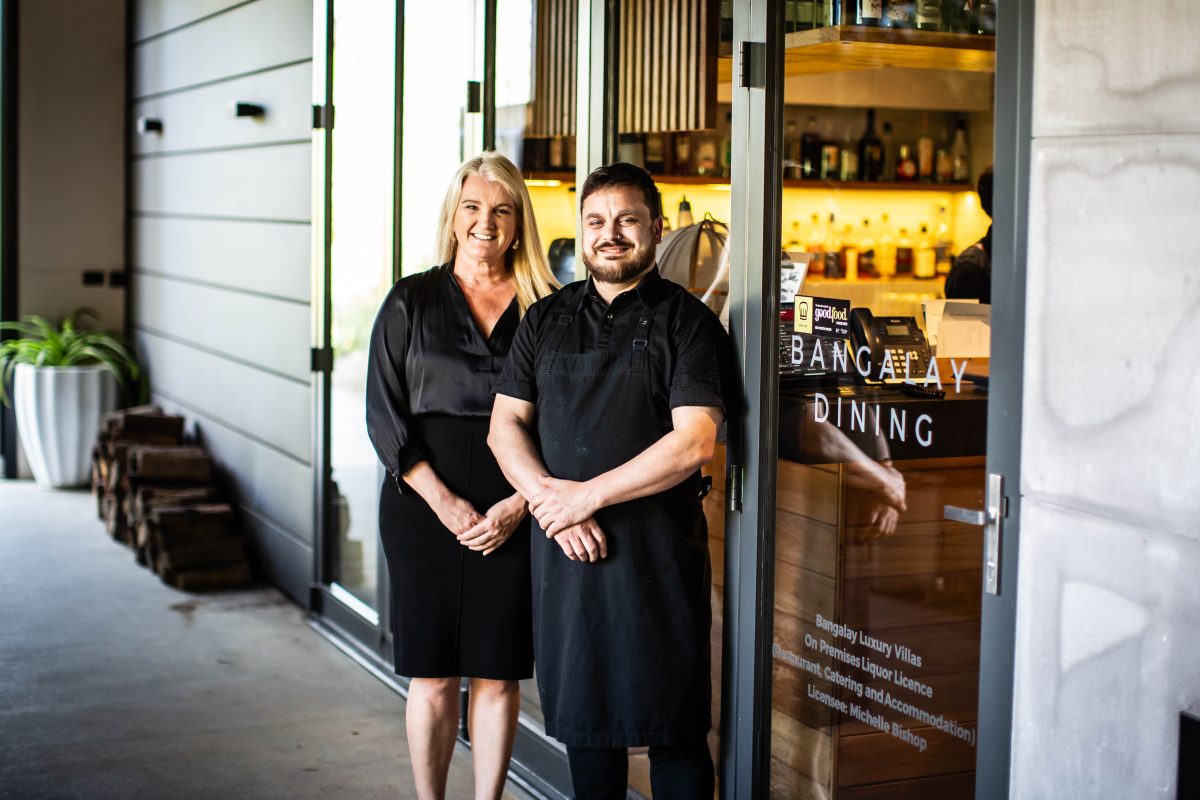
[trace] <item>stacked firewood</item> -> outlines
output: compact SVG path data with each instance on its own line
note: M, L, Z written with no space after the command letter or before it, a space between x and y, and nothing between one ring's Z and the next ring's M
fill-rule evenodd
M106 417L93 453L92 485L99 514L111 536L135 550L138 562L149 567L167 583L181 589L197 591L242 586L252 581L252 571L244 541L238 532L232 506L222 498L214 483L214 467L210 455L201 447L184 442L184 418L163 413L157 406L141 406L112 413Z

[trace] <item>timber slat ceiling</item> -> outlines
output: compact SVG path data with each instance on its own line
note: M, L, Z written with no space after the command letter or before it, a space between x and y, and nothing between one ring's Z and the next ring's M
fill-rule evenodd
M537 0L536 16L534 101L529 135L538 137L547 136L567 136L575 134L576 77L577 73L577 0Z
M663 132L711 128L715 126L718 31L717 4L714 0L622 0L619 88L619 130L623 132Z
M661 132L715 128L718 31L717 0L620 0L619 131L624 132ZM575 135L578 0L537 0L536 15L535 96L528 135L536 137Z

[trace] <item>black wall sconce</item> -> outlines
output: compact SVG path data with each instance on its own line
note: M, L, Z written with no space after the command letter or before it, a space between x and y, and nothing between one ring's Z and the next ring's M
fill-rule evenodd
M162 134L163 130L163 123L161 119L146 117L138 117L136 123L137 132L141 135L146 135L152 133Z
M260 118L266 115L266 110L263 105L245 102L237 101L231 105L232 116L239 118Z

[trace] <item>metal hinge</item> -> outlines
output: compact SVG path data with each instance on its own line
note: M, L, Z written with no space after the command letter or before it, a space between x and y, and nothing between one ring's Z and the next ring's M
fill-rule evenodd
M483 109L482 106L482 83L479 81L467 80L466 113L481 113Z
M334 125L334 106L330 105L313 105L312 129L318 129L331 130Z
M311 372L331 372L333 368L333 352L331 348L310 348Z
M743 466L738 464L730 464L727 468L726 490L727 498L727 510L731 512L740 512L742 508L743 474Z
M739 81L738 85L743 88L765 88L765 44L761 42L741 41L739 45Z

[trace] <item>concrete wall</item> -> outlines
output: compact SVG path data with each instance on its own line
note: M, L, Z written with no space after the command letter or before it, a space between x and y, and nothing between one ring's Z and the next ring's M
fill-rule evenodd
M296 601L306 606L313 573L313 408L310 368L312 3L308 0L141 0L133 4L132 85L128 114L131 158L130 260L133 271L132 318L138 344L148 364L153 401L188 418L194 432L232 479L242 523L268 576ZM238 102L264 106L260 117L235 117L230 110ZM138 133L138 119L161 121L161 133Z
M1180 710L1200 711L1200 422L1196 410L1200 395L1200 268L1200 20L1190 2L1129 3L1122 0L1037 0L1029 239L1021 532L1012 797L1174 798Z

